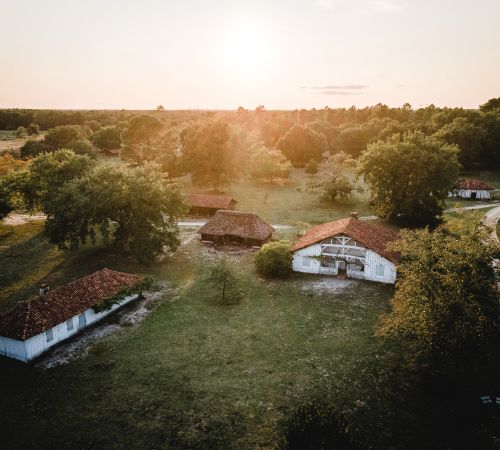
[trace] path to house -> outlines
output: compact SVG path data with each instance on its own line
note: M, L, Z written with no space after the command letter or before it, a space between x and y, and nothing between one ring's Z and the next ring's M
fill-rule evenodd
M494 239L499 240L500 240L500 238L497 233L496 228L497 222L500 221L500 206L495 207L497 208L492 209L485 214L484 222L489 226L492 228L492 235Z
M43 220L47 217L43 214L38 214L30 215L26 213L21 213L15 212L6 217L3 221L4 224L9 225L21 225L30 221L36 221ZM461 208L450 208L445 210L445 212L456 212L462 210L472 210L490 208L495 206L500 207L500 203L481 203L483 204L478 204ZM177 224L182 227L202 227L207 222L204 220L192 220L190 221L181 221ZM273 224L272 226L277 230L289 230L297 228L293 225L279 224ZM374 220L379 218L374 215L366 216L360 217L361 220ZM487 216L499 209L495 208L488 212ZM496 217L493 214L492 217Z

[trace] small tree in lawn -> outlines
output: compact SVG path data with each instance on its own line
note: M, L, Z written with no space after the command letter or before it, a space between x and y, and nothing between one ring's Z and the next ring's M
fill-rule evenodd
M268 149L267 147L262 147L252 154L250 163L251 167L250 176L254 179L260 179L262 178L269 179L272 184L275 178L288 178L292 167L291 163L287 160L279 150Z
M39 125L35 123L31 123L27 128L27 131L28 135L38 135L40 132Z
M313 175L317 173L318 171L318 164L316 160L312 159L306 164L305 168L305 172L308 174Z
M285 277L289 275L291 271L291 263L292 259L291 254L291 247L289 241L279 241L267 243L256 253L254 260L257 270L261 274L270 277Z
M235 276L226 259L222 258L211 267L207 281L212 291L211 299L215 303L226 305L236 304L242 299L242 293L239 287Z
M16 130L16 137L21 138L26 137L28 134L26 128L22 126L19 126Z
M324 170L328 179L325 182L311 186L312 189L318 189L322 192L320 200L326 202L334 202L338 200L343 200L347 199L351 196L353 191L357 189L356 184L347 176L354 166L355 162L350 156L343 152L339 152L334 154L325 154Z

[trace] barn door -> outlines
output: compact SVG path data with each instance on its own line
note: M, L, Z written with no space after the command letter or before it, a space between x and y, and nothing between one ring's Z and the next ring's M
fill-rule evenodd
M346 262L344 261L338 261L338 275L341 276L346 276Z
M80 330L86 327L86 318L85 313L83 313L78 316L78 327Z

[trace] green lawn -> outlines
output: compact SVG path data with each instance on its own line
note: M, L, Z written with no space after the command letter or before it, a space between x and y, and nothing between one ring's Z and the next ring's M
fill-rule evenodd
M340 201L335 204L323 203L319 201L320 192L312 192L307 189L308 184L321 182L322 178L320 174L312 176L306 175L302 169L293 169L290 178L283 183L279 181L273 183L243 179L239 182L233 184L224 189L224 194L232 196L238 202L235 209L254 212L271 223L288 224L294 224L300 221L314 224L337 219L346 216L352 211L357 211L362 215L373 215L368 203L369 199L368 193L355 193L349 201ZM213 194L211 190L207 189L203 190L192 186L189 176L177 180L187 192Z

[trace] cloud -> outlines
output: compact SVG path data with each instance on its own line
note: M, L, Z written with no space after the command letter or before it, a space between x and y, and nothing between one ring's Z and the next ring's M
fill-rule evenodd
M363 85L358 85L352 84L354 85L337 85L317 86L313 86L312 89L323 90L360 90L365 89L369 86Z
M358 95L362 95L362 92L351 91L341 90L336 90L332 89L330 90L324 90L316 92L316 94L326 95L331 96L345 96Z
M381 13L396 13L405 9L406 5L406 0L314 0L314 3L319 7L325 10L342 9L342 7L349 7L360 13L380 12Z

